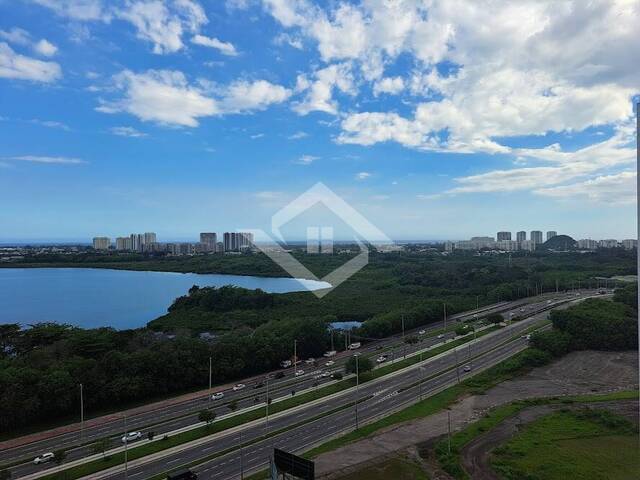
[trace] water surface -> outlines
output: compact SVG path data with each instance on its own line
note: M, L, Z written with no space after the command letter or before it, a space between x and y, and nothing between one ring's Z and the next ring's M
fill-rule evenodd
M327 283L309 280L213 274L196 274L81 268L0 268L0 323L12 323L31 324L44 321L70 324L88 328L106 326L122 329L139 327L165 313L175 298L186 294L191 286L216 286L233 285L250 289L260 289L272 293L281 293L319 289L329 287Z

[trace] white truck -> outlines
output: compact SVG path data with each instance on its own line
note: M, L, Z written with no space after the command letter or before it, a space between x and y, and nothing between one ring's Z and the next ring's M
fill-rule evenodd
M337 352L334 350L330 351L328 351L322 355L325 357L328 358L335 356Z
M355 343L351 343L348 347L349 350L352 350L360 348L361 344L361 342L353 342Z

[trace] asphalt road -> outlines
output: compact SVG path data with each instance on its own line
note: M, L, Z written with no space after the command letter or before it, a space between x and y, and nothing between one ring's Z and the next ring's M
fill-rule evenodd
M140 430L144 432L151 430L159 435L198 423L197 412L216 403L209 400L207 395L199 398L150 412L146 412L127 418L128 431ZM270 380L269 395L273 400L290 397L292 389L298 392L327 382L331 379L314 379L310 372L328 369L323 366L327 359L322 359L318 367L303 365L297 368L305 370L306 374L301 377L294 378L293 369L289 369L285 378L278 380ZM0 452L0 462L4 463L17 459L28 459L46 451L72 447L80 443L80 432L73 432L30 444ZM213 407L217 415L229 414L231 410L226 406L232 401L236 401L239 410L252 406L265 400L266 388L252 389L255 384L263 381L263 376L243 382L247 384L247 388L239 392L225 391L225 398L221 402L219 407ZM121 445L119 440L124 431L123 420L103 424L84 431L84 443L107 437L111 438L113 446ZM524 306L525 301L505 302L481 310L483 316L496 311L503 312L508 319L510 313L521 316L520 308L525 308L528 312L547 306L547 300L552 296L546 296L533 303ZM396 358L442 341L432 337L426 337L420 344L412 345L401 343L394 348L392 356ZM363 354L373 354L380 349L386 349L402 340L399 334L381 341L368 344L359 351ZM36 465L29 462L10 468L13 478L17 478L49 468L52 465ZM69 449L67 458L67 462L85 457L93 453L90 445ZM341 370L350 352L345 352L335 359L336 363L330 370ZM466 320L474 317L474 311L449 317L449 320ZM441 328L443 324L439 323L424 329L428 332ZM571 298L565 294L559 294L552 297L559 299ZM332 403L324 410L316 410L314 414L335 408ZM449 334L444 338L451 338L454 334ZM416 334L415 330L406 334Z
M355 401L358 397L358 413L360 421L377 416L387 414L407 402L418 399L419 386L408 387L422 380L422 391L426 395L442 387L455 384L458 374L463 378L479 368L495 364L527 346L523 338L507 341L518 335L548 314L541 313L484 337L479 337L471 346L465 345L457 348L457 355L452 351L433 360L425 362L423 368L414 368L393 376L386 376L376 381L363 384L356 393L355 390L313 406L305 407L270 420L268 428L264 423L214 437L193 448L171 454L128 469L127 479L144 479L195 462L201 463L193 469L204 479L210 478L223 479L239 477L241 463L245 473L266 466L273 446L292 451L303 451L311 446L340 432L352 430L355 425ZM264 439L240 449L238 445L263 438L267 431L274 432L285 428L289 430L271 438ZM107 475L94 474L94 478L125 479L124 471ZM231 452L208 461L203 458L234 448ZM462 368L468 364L472 366L472 372L466 374ZM456 355L459 367L456 374ZM327 415L317 419L323 412Z

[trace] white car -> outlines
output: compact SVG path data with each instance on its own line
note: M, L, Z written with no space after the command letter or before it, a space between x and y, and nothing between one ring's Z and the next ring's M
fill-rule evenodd
M127 443L131 441L137 440L141 438L142 438L142 433L138 431L133 431L135 432L129 432L124 435L121 439L123 443Z
M239 383L233 387L233 391L238 391L242 390L247 387L246 386L245 384Z
M463 369L465 373L466 372L470 372L471 370L471 366L469 365L465 365Z
M376 359L377 364L378 363L382 363L387 361L387 356L381 356Z
M333 360L327 362L326 361L325 366L328 366L329 367L334 365L335 363L335 361L331 361Z
M54 459L54 455L52 452L48 452L36 457L33 461L33 463L37 465L39 464L48 462Z
M222 392L218 392L211 395L211 400L219 400L224 398L224 393Z
M305 359L305 363L311 365L315 363L315 359L314 358L310 358L306 360Z
M325 371L326 372L322 372L320 375L321 378L327 378L331 376L331 372Z
M442 339L444 338L444 334L439 334L437 337L438 339Z
M419 335L425 335L426 333L426 331L425 330L421 330L417 333L419 333Z
M295 373L296 378L298 376L304 375L305 372L302 370L297 370Z

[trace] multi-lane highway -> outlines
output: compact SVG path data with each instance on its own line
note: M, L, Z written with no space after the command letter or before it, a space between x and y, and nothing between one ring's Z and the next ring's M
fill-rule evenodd
M197 411L212 405L207 394L193 400L128 417L128 430L153 430L157 435L198 424ZM73 432L8 450L0 452L0 462L5 463L12 460L32 457L44 451L65 447L69 448L67 461L84 458L92 453L91 446L75 447L80 441L79 432ZM538 297L531 303L525 301L505 302L486 308L454 316L449 319L465 320L497 311L504 313L506 317L523 314L522 308L528 312L547 307L549 299L566 300L575 294L559 294L554 296ZM223 402L215 409L218 416L231 413L228 404L232 401L237 402L238 409L246 409L264 401L266 395L264 378L246 380L247 388L239 392L227 391ZM285 378L271 381L269 388L269 397L276 400L290 397L293 390L297 392L331 380L329 379L315 379L308 373L301 377L294 378L291 371ZM397 355L408 354L417 349L423 349L442 340L431 337L416 345L398 344L401 336L397 335L368 345L361 350L362 354L373 353L378 349L396 347ZM115 446L124 429L123 421L105 423L83 431L83 442L90 442L100 438L111 437ZM18 465L10 469L15 479L49 468L45 465L36 466L29 462ZM312 408L314 416L329 411L336 405L329 402ZM350 353L346 352L337 358L335 368L341 369L343 364ZM322 360L319 367L308 366L298 367L316 371L322 369L326 360ZM442 324L432 325L427 331L442 328ZM162 468L172 468L172 463L167 463ZM250 431L246 431L247 439L251 438ZM276 422L272 428L282 428ZM264 384L259 388L252 388L259 384ZM450 338L453 334L448 334L445 338Z

